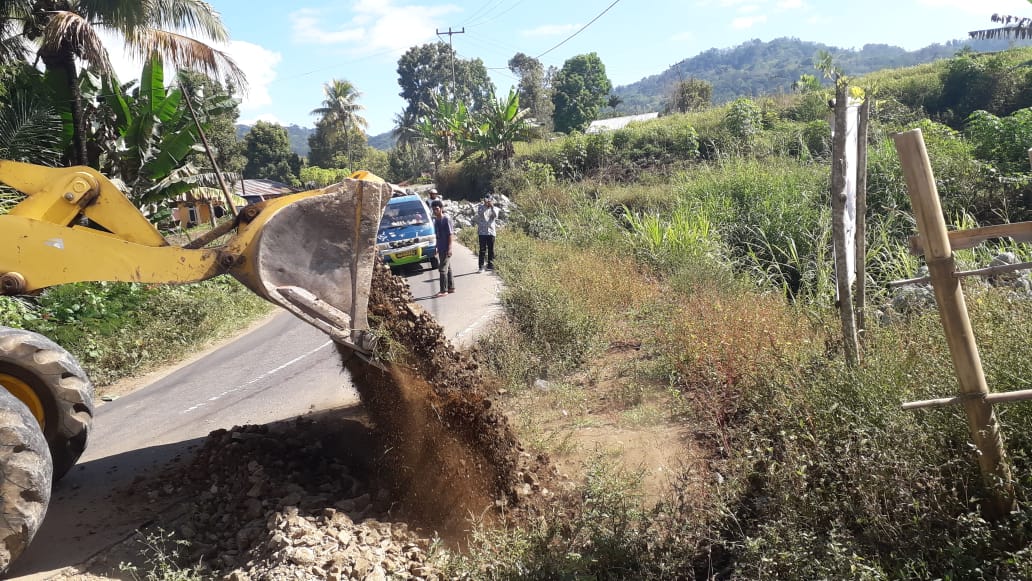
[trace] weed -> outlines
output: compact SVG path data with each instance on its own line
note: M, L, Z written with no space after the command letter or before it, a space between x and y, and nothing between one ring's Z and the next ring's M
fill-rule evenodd
M184 565L184 552L189 546L189 542L178 538L171 532L160 529L145 534L137 530L136 540L140 546L139 555L143 565L123 562L119 564L119 570L130 575L136 581L204 581L206 573L200 565Z

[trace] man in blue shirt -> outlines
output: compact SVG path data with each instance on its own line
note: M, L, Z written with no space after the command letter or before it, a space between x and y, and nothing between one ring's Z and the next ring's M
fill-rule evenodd
M434 298L443 297L450 293L454 293L455 289L450 261L454 242L454 227L450 217L444 214L443 203L439 200L433 200L431 204L434 220L434 225L436 237L436 249L438 258L440 278L440 291Z

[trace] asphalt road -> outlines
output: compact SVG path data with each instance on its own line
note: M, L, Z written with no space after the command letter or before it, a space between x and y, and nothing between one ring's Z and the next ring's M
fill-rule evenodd
M176 509L146 498L126 499L127 490L135 478L151 475L177 458L186 457L214 429L284 420L312 411L356 405L359 400L327 336L283 311L265 324L156 381L111 402L99 402L88 447L78 465L56 485L45 521L28 549L9 571L9 579L43 580L84 561L124 539L162 512ZM410 284L415 301L436 317L455 344L467 344L500 310L497 300L498 280L492 273L477 274L475 255L461 246L453 257L453 273L457 292L446 297L432 298L438 291L438 271L413 268L402 273Z

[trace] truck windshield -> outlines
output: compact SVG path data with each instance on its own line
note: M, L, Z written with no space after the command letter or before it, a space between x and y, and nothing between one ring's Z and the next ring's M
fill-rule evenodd
M380 223L380 229L411 225L426 224L428 220L424 205L418 201L406 201L387 205Z

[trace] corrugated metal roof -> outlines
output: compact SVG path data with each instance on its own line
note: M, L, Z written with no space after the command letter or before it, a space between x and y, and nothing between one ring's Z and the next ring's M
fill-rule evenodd
M649 113L605 119L598 120L591 122L585 132L589 134L596 133L603 131L614 130L622 128L634 121L642 121L654 119L658 118L658 112Z
M297 191L288 184L266 179L246 179L234 184L234 193L245 197L246 198L259 197L262 199L267 199L294 193Z

